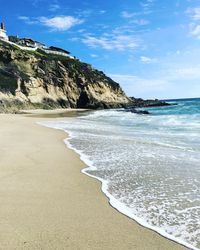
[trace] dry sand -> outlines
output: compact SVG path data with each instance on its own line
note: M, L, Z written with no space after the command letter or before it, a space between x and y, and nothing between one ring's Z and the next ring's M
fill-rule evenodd
M18 115L0 115L0 249L5 250L25 249L48 250L131 250L177 250L186 249L184 247L164 238L153 232L140 226L132 220L121 214L110 206L107 199L101 191L100 183L96 180L85 175L80 172L84 165L80 160L78 155L71 150L65 147L63 140L66 136L64 132L39 126L35 122L42 119Z

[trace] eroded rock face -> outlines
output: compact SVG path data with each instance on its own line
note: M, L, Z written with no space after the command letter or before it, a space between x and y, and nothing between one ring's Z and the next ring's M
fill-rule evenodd
M102 72L92 68L89 64L83 63L76 59L71 59L66 57L47 55L41 51L31 52L23 51L5 43L0 42L0 99L1 101L0 106L15 105L17 101L23 108L29 107L31 104L36 105L41 104L50 108L62 107L81 108L105 108L124 107L128 106L131 101L122 90L118 83L115 82Z

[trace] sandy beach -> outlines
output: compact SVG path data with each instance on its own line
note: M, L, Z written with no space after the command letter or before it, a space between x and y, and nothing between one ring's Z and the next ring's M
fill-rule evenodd
M100 182L81 173L81 169L84 168L84 164L76 153L66 147L62 140L68 136L64 132L44 127L36 124L37 121L45 120L44 118L28 117L25 115L11 115L1 114L0 119L0 205L0 249L5 250L23 249L52 250L129 250L182 250L186 248L167 239L150 230L144 228L125 216L121 214L110 206L107 199L101 190Z

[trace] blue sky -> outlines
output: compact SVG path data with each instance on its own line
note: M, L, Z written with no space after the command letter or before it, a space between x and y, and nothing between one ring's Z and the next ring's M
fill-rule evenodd
M0 0L1 7L0 18L4 19L8 35L17 35L21 37L30 37L50 45L58 46L68 50L75 56L101 70L118 82L129 96L148 98L165 98L200 97L200 0L111 0L107 1L93 0L34 0L6 1Z

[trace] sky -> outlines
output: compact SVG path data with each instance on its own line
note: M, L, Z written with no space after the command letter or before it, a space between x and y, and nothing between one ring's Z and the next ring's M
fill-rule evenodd
M103 71L114 80L119 83L128 96L147 98L156 98L160 99L200 97L200 0L109 0L107 1L97 0L14 0L10 1L0 0L0 19L4 20L8 35L17 35L20 37L29 37L42 42L49 46L53 45L67 50L82 61L92 64L96 68Z

